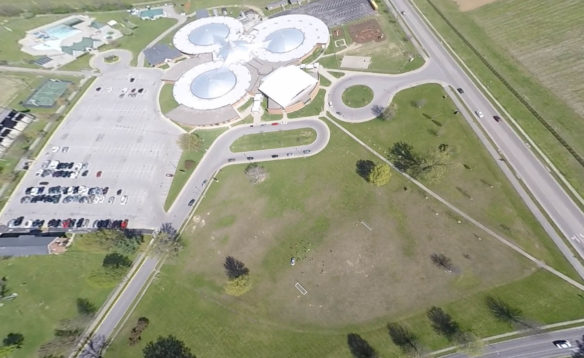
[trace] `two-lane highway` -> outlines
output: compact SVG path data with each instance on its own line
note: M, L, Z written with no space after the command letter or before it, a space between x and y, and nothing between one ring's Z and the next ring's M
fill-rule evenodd
M580 209L542 163L511 127L503 122L498 122L493 119L493 115L500 115L496 109L451 55L426 24L408 0L391 0L399 11L403 11L402 19L412 30L421 45L427 52L431 60L437 62L443 73L439 76L456 88L463 88L464 92L460 97L472 111L481 111L484 116L478 120L484 130L495 144L503 157L510 165L543 209L580 255L584 259L584 215ZM567 258L583 278L584 268L572 254L568 253Z

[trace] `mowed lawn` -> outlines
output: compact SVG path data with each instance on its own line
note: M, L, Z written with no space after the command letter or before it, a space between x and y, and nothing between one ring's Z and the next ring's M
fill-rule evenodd
M283 130L276 132L272 132L252 134L241 137L234 141L230 148L231 151L235 152L239 152L277 148L290 147L309 144L313 142L316 138L316 132L310 128L303 128L305 129Z
M373 92L371 88L367 86L363 85L356 85L348 88L343 92L342 96L342 100L344 104L350 107L354 108L358 108L363 107L371 102L373 98Z
M388 321L403 320L420 336L424 345L434 349L448 345L433 333L423 314L432 305L445 306L463 326L485 336L513 329L495 322L483 307L484 295L492 290L499 296L501 285L508 284L504 292L535 321L547 323L580 316L581 300L574 289L548 274L537 272L535 266L467 223L458 224L445 208L394 173L389 185L379 188L365 182L355 171L356 160L376 160L350 138L332 126L330 143L324 151L313 157L260 164L270 173L266 182L253 186L243 173L245 166L231 166L223 169L183 234L186 247L177 258L168 261L108 351L109 356L139 357L145 344L160 335L173 334L186 342L199 357L350 357L345 335L353 331L362 334L386 357L400 357L400 353L387 336L385 325ZM222 287L226 280L223 263L228 254L241 260L249 267L254 287L245 296L234 298L224 295ZM128 346L129 332L139 316L145 316L151 321L138 346ZM432 265L430 258L431 253L443 253L452 259L457 273L449 274ZM297 281L309 293L303 297L294 286ZM556 306L553 316L540 308ZM290 257L296 257L296 266L290 266Z
M580 80L584 74L584 65L581 59L584 54L584 49L581 45L582 31L581 20L584 15L584 8L579 0L540 1L536 0L514 0L496 1L468 12L461 12L452 0L432 0L457 30L461 32L515 90L519 92L580 156L584 158L584 143L581 139L584 135L584 86ZM552 161L580 194L584 195L584 172L582 167L570 153L559 142L512 94L492 73L444 21L426 0L414 0L420 9L503 106Z
M405 142L411 144L418 153L426 153L437 150L439 145L446 144L450 153L444 176L437 181L423 182L431 189L462 210L500 234L514 241L531 254L574 278L579 279L571 266L564 258L524 204L480 142L464 118L453 113L454 105L449 98L442 98L446 94L440 85L430 84L408 89L398 93L391 103L396 109L396 117L387 121L378 119L358 124L350 124L338 122L382 155L387 155L389 148L396 142Z
M102 272L102 261L106 252L77 239L68 253L58 256L40 256L0 259L0 276L5 276L11 293L18 293L18 298L8 302L4 301L0 311L0 338L11 332L23 333L25 339L22 348L17 350L9 357L20 358L36 357L39 348L53 339L55 329L66 326L65 320L75 320L79 317L76 304L77 298L85 298L99 307L118 281L104 279Z
M160 108L162 113L165 114L178 107L179 105L174 98L173 93L173 86L170 84L163 84L160 92L159 101Z

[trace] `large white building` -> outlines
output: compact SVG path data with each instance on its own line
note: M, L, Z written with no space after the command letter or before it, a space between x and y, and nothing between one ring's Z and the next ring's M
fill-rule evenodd
M186 25L175 34L173 41L174 46L183 53L190 55L212 54L212 61L198 65L185 72L175 83L173 94L179 104L197 110L210 110L241 103L258 90L269 98L278 108L270 112L291 111L300 108L309 100L314 97L318 84L318 79L290 64L297 64L312 53L316 48L327 46L330 36L327 26L319 19L306 15L286 15L262 21L246 32L238 19L222 16L208 17L194 21Z

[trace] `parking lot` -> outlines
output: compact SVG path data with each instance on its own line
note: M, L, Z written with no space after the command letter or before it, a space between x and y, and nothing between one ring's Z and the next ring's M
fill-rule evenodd
M319 18L329 26L329 28L351 22L365 17L374 15L375 13L368 0L321 0L311 2L298 8L293 9L281 12L274 16L279 16L291 14L304 14L313 16Z
M177 144L181 130L159 116L157 106L161 72L149 69L124 68L118 65L98 78L61 125L29 170L8 202L0 217L0 224L5 232L9 225L16 229L28 228L53 224L60 220L55 227L80 229L93 228L97 220L110 220L110 226L137 228L157 228L165 216L163 206L181 151Z

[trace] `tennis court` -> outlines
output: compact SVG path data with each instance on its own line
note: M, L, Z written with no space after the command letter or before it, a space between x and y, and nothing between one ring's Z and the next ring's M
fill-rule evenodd
M58 99L63 96L72 82L68 81L64 81L55 79L48 79L41 84L23 104L25 107L48 108L53 107Z

